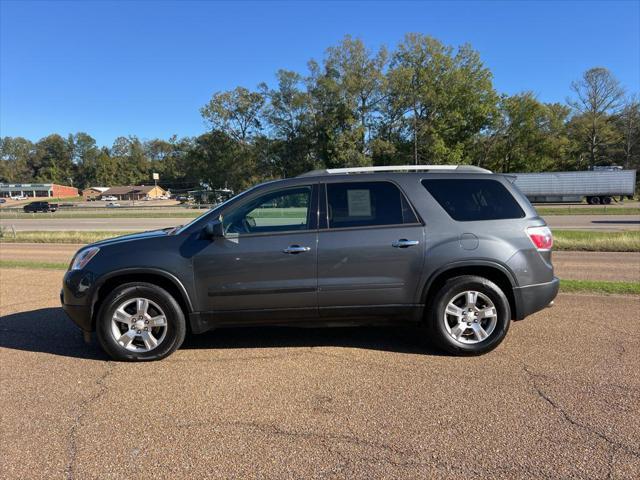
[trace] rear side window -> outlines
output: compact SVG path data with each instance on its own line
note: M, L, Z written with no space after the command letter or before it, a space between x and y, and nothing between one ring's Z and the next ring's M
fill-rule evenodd
M353 182L351 183L333 183L327 184L327 196L329 224L329 228L340 228L385 225L397 225L405 223L418 223L417 219L400 190L393 184L389 182Z
M508 190L499 181L487 179L424 179L421 183L454 220L461 221L495 220L502 219L512 219L524 217L524 212Z

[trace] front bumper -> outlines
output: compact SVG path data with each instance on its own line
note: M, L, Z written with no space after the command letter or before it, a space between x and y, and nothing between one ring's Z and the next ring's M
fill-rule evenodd
M85 332L90 332L94 329L92 327L91 312L90 307L82 305L70 305L64 303L63 293L61 291L60 297L63 310L72 321Z
M83 330L89 332L93 330L92 319L92 310L91 297L92 287L94 283L94 277L91 272L79 270L68 271L65 275L60 296L61 305L71 320Z
M516 311L513 319L520 320L548 306L554 300L558 293L560 281L556 276L551 282L544 283L520 287L513 288L516 305Z

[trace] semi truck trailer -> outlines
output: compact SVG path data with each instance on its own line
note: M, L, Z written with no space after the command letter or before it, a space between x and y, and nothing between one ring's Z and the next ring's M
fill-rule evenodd
M631 197L635 194L636 182L636 170L609 169L605 170L565 172L515 173L515 183L531 202L545 203L580 202L584 199L590 204L610 204L614 196Z

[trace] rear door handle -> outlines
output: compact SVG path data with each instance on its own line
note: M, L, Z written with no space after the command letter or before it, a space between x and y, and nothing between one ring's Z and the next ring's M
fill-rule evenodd
M284 248L283 253L292 254L297 254L306 252L310 250L310 247L307 246L291 245L285 249Z
M416 240L400 239L394 242L393 241L392 246L396 248L406 248L420 244L418 240Z

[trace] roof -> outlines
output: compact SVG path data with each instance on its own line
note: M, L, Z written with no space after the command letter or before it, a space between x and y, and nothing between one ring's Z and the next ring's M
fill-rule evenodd
M88 187L84 190L93 190L101 192L105 192L105 191L109 190L110 187Z
M115 195L138 194L146 194L153 190L157 186L153 185L147 186L119 186L108 188L106 191L102 192L106 195Z
M370 173L385 172L451 172L474 173L493 173L489 170L471 165L393 165L389 166L380 166L358 167L313 170L299 175L300 177L313 176L319 176L341 174Z

